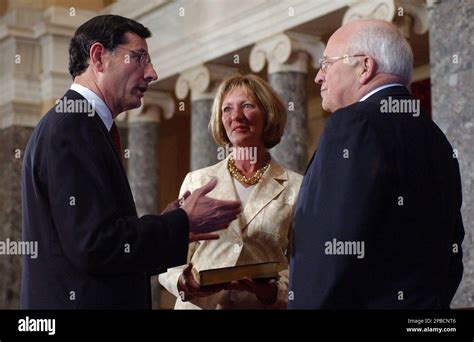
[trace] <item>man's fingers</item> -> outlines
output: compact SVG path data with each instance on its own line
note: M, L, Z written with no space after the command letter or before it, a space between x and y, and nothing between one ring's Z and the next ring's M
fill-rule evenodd
M200 188L198 189L203 195L208 193L214 189L217 183L217 178L215 177L213 177L209 182Z
M188 198L191 193L188 189L183 195L182 198L185 200Z
M235 220L236 219L238 214L234 212L229 212L231 213L222 214L216 213L213 219L212 218L209 222L210 225L214 224L218 225L223 224L227 224Z
M216 212L216 216L220 217L224 217L225 219L229 219L233 218L234 219L241 213L240 209L238 210L237 210L233 209L235 210L223 211L225 212L218 211Z
M192 193L188 190L183 194L184 195L177 200L180 208L181 207L183 206L185 201L189 196Z
M200 227L199 229L200 233L198 234L210 233L214 232L228 228L229 224L227 222L219 224L218 224L214 222L211 224L205 225Z
M218 200L210 198L209 198L211 201L211 205L216 208L220 210L240 210L241 212L241 201Z
M238 210L223 211L219 210L215 210L211 217L209 218L208 223L211 224L216 224L229 223L236 219L237 217L241 212Z
M219 239L219 234L215 233L189 233L189 242L199 241L204 240L212 240Z

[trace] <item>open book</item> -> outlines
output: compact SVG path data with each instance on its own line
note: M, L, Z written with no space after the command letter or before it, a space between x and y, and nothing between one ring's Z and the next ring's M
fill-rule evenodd
M264 262L261 263L242 265L237 266L202 270L199 271L195 268L192 269L193 275L197 282L202 286L227 283L236 280L238 280L244 277L248 277L253 279L272 278L279 278L278 267L278 262Z

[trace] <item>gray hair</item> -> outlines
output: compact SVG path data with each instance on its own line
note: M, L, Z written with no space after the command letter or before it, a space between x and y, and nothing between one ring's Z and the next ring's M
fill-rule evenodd
M413 53L409 44L399 30L390 29L384 25L368 25L359 29L354 35L354 37L349 44L349 54L365 54L371 57L376 61L379 72L396 75L402 78L404 84L408 85L411 81L413 69Z

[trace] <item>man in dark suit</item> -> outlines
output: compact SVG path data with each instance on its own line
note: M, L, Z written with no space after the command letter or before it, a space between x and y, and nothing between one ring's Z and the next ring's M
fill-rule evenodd
M293 249L290 267L289 307L293 309L435 309L448 308L462 277L463 270L461 245L464 235L461 213L461 190L459 170L455 152L441 131L432 120L420 111L419 102L410 95L406 87L410 83L413 61L412 50L397 28L386 21L364 20L347 24L336 31L329 40L315 82L321 85L322 107L333 113L327 123L316 153L309 165L302 184L295 214Z
M173 203L163 215L147 215L139 218L122 163L118 131L113 119L123 111L140 106L141 100L150 82L158 78L151 63L145 39L151 35L148 29L135 21L118 16L108 15L93 18L78 28L70 44L69 69L74 81L72 87L41 120L33 132L25 150L22 178L23 240L38 241L38 258L24 257L20 307L28 309L150 309L150 275L186 262L188 242L198 239L216 238L214 231L225 228L240 212L240 203L214 200L204 195L216 185L215 179L180 201L181 205Z

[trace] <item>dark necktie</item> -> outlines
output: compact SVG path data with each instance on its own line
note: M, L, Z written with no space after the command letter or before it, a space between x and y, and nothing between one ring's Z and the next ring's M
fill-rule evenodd
M117 125L113 121L110 132L111 138L114 145L116 151L122 164L123 164L123 158L119 132Z

